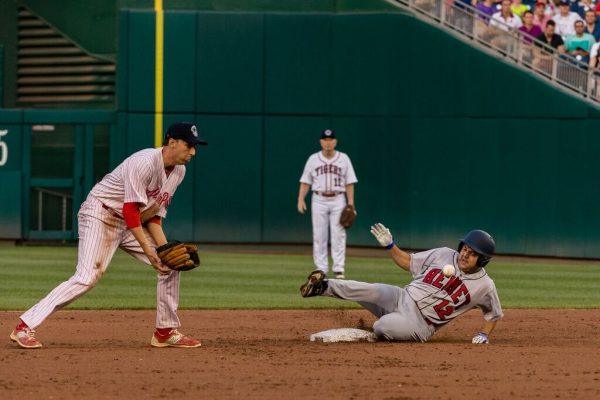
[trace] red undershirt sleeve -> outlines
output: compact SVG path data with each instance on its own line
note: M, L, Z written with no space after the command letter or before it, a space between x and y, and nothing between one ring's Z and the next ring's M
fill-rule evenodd
M123 217L125 221L127 226L129 229L141 226L141 218L139 208L139 204L136 202L126 202L123 206Z

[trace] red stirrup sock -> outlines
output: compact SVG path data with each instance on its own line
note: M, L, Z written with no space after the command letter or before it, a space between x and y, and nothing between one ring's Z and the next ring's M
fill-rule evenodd
M173 329L171 328L156 328L156 333L160 336L167 336L171 333Z

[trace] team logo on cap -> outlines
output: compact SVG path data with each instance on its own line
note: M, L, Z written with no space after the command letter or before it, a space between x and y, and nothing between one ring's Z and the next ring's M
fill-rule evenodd
M330 129L328 129L324 131L324 135L327 136L331 136L332 132Z
M191 130L192 134L196 137L198 137L197 129L195 125L192 125Z

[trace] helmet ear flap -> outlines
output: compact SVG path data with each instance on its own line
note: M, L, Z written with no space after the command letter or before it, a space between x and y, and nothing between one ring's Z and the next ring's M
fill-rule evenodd
M478 268L481 268L488 264L491 258L492 257L482 256L484 255L479 255L478 260L476 264Z

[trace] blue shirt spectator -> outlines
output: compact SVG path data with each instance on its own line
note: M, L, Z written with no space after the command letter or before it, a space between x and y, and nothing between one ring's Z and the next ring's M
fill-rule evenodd
M597 19L594 10L588 10L585 14L585 18L586 26L585 33L588 33L595 37L596 42L600 41L600 24L597 23Z

